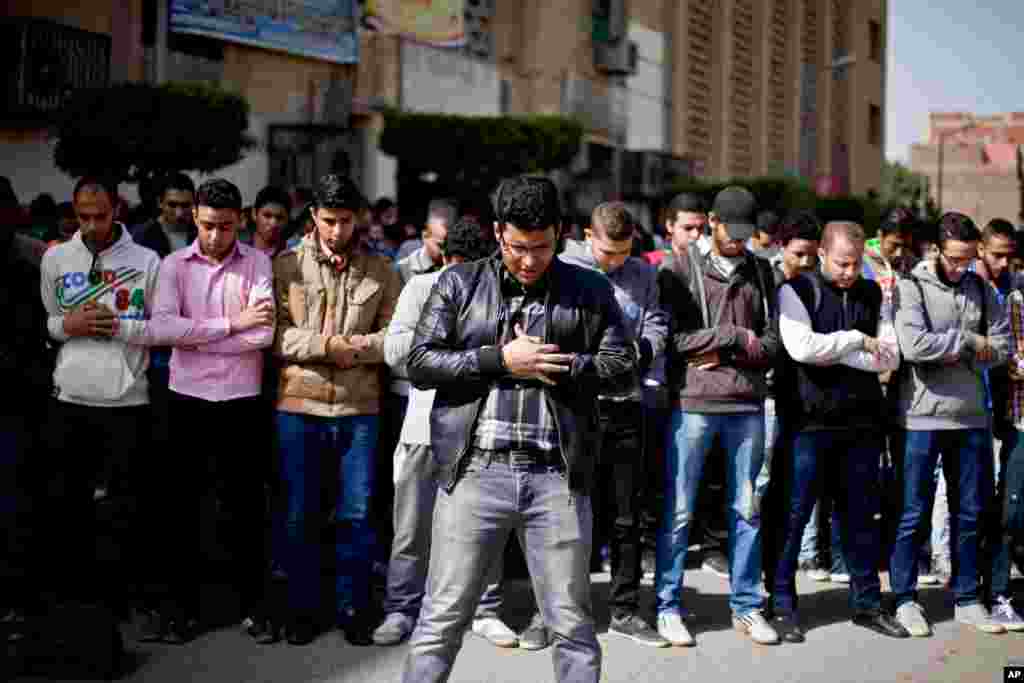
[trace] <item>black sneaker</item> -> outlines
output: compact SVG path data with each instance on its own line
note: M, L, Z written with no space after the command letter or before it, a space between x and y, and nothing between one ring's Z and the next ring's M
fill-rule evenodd
M726 557L723 553L716 551L711 551L705 555L702 564L702 569L710 572L723 579L729 579L730 575L728 561Z
M669 647L670 643L640 617L632 614L626 614L619 617L612 617L608 632L626 637L643 645L654 647Z
M519 637L519 648L529 650L542 650L550 645L550 634L539 612L536 612L533 616L530 623Z
M771 625L776 631L783 642L790 643L801 643L805 642L805 636L795 614L788 612L776 612L771 620Z
M307 617L293 617L287 627L285 633L286 640L290 645L299 646L307 645L313 642L319 633L314 619Z
M243 623L243 629L247 635L251 638L258 644L272 644L281 640L282 627L270 618L261 616L254 616L246 619Z
M352 645L363 647L368 646L373 644L373 628L367 619L361 614L347 609L343 614L339 616L338 627L342 631L346 641Z
M191 641L196 637L198 630L198 624L197 620L188 618L169 619L162 641L165 643L173 645L184 645Z
M856 612L852 618L852 622L856 625L866 628L882 635L894 638L909 638L910 634L904 626L891 615L879 609Z
M150 643L159 642L163 640L165 632L165 625L163 617L157 610L146 610L139 612L136 622L137 624L137 632L136 641L144 643Z

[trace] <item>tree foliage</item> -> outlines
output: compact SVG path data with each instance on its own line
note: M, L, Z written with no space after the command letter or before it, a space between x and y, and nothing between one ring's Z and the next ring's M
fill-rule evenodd
M577 120L557 115L488 116L469 116L404 112L392 109L384 112L385 126L380 139L380 150L399 159L400 173L411 175L434 173L448 182L489 191L503 178L529 172L549 171L569 165L577 153L583 137L584 128Z
M886 207L874 193L863 196L851 195L819 197L807 182L802 179L790 176L766 176L768 177L734 178L719 180L687 179L674 186L670 196L680 192L693 192L703 197L709 207L717 193L729 185L738 185L748 188L755 196L760 208L773 210L781 214L797 210L812 210L822 222L845 220L861 223L869 237L876 233Z
M121 83L106 88L86 89L76 92L66 105L57 124L56 166L71 176L102 175L133 183L145 182L171 171L194 171L209 173L240 161L255 142L246 132L249 124L249 105L241 96L205 84L173 83L157 86L141 83Z

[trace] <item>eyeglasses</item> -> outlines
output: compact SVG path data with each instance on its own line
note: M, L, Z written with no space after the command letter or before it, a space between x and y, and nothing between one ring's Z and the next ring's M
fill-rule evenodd
M553 253L555 247L555 243L549 242L534 246L530 246L518 244L511 244L507 242L502 237L501 242L502 247L506 250L514 257L518 259L522 259L529 255L534 255L538 257L542 257Z
M943 252L940 252L941 257L952 267L959 269L965 268L969 266L976 260L976 256L973 255L961 257L952 257Z

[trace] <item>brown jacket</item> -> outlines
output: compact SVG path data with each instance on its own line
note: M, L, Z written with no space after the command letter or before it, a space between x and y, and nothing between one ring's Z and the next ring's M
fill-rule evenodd
M324 259L314 235L307 235L297 246L278 255L273 264L278 317L274 348L282 363L278 387L278 409L282 411L329 417L378 414L381 389L381 366L384 362L383 342L401 287L400 280L389 259L357 250L346 268L339 273ZM326 356L328 337L340 335L342 344L355 335L366 336L370 342L370 350L357 356L354 367L342 370ZM329 312L333 320L325 331Z
M768 263L748 252L744 261L729 278L714 267L709 256L702 256L692 247L681 260L671 254L665 257L657 274L663 307L671 316L669 341L667 345L670 395L675 397L684 411L700 413L730 413L760 410L768 391L766 375L781 347L775 318L776 300L773 277ZM753 331L761 346L761 358L755 359L746 357L744 339L746 329ZM710 354L716 358L718 365L709 370L699 366Z

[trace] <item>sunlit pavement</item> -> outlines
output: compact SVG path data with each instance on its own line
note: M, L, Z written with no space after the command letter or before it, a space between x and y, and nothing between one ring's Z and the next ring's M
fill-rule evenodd
M687 572L684 603L699 616L692 626L698 643L696 648L653 649L607 633L608 614L603 601L608 589L608 574L594 574L595 601L603 654L603 681L637 683L641 681L754 681L863 682L956 681L990 683L1003 680L1003 666L1012 659L1024 660L1024 634L985 635L955 624L949 592L941 587L921 590L921 601L934 624L935 636L925 639L892 640L852 625L848 619L846 586L798 579L802 617L808 641L798 645L759 646L732 629L727 604L727 582L697 568ZM257 646L234 627L209 633L184 647L132 643L130 629L126 628L133 671L123 680L148 683L315 682L332 683L398 681L408 647L352 647L338 631L327 633L306 648L285 645ZM539 652L496 648L468 633L450 680L454 683L540 683L554 680L550 649ZM505 618L513 628L520 629L527 623L533 606L528 583L522 580L509 582ZM649 619L653 596L649 577L642 597Z

